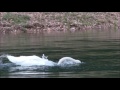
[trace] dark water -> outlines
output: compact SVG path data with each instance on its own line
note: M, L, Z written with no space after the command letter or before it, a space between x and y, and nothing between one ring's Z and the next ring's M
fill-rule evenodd
M59 32L53 33L33 34L29 34L9 35L10 34L4 35L0 35L0 55L7 54L13 55L14 56L18 56L22 55L26 56L35 55L41 56L43 53L49 57L47 58L53 61L56 62L61 58L67 56L77 59L78 59L85 63L83 63L78 66L59 67L57 66L53 67L39 66L25 67L17 66L10 62L6 58L0 57L0 78L62 78L112 78L120 78L120 31L110 30L100 30L96 31L92 30L94 31L83 31L71 33L72 32Z

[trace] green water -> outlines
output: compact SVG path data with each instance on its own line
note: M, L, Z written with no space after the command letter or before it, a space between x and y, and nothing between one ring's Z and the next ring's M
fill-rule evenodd
M23 67L19 66L11 65L12 63L7 60L8 59L2 58L0 60L2 61L3 59L4 63L5 64L0 64L0 78L120 78L120 31L110 30L101 30L95 31L90 30L92 31L81 31L72 33L70 32L60 32L52 33L32 34L25 34L13 35L7 34L5 35L1 34L0 37L0 55L5 54L9 54L14 56L18 56L22 55L27 56L34 55L41 56L43 53L48 56L48 59L53 61L56 62L61 58L67 56L77 59L78 59L85 63L78 65L80 66L62 67L56 67L58 66L52 67L37 67L39 66L33 67Z

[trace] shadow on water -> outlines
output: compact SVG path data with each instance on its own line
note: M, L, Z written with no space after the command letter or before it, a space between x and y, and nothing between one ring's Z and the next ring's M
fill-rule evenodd
M55 78L53 77L60 78L65 78L69 77L73 78L89 78L93 77L98 78L96 77L104 78L108 77L109 78L119 78L120 76L120 56L119 58L120 52L120 32L119 30L113 31L115 30L104 31L100 30L102 31L96 31L76 32L72 33L68 32L64 33L57 33L53 34L44 33L43 35L37 34L29 34L9 35L1 35L0 38L0 52L1 56L4 53L9 54L15 56L21 56L19 55L27 56L34 55L41 56L43 53L48 56L49 59L57 63L59 59L66 56L72 57L76 59L80 60L85 63L78 65L80 66L71 66L63 67L53 66L55 67L41 66L27 67L17 66L8 61L8 59L0 57L0 77L3 78L5 77L8 78L51 78L49 77Z

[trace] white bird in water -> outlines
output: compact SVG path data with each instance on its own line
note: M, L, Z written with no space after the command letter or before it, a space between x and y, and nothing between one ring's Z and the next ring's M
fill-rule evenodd
M42 58L35 55L29 56L21 56L17 57L9 55L7 55L7 59L8 58L10 62L17 64L15 65L28 66L32 66L37 65L38 66L42 65L49 66L53 66L58 65L58 66L70 64L78 64L82 62L79 60L74 59L70 57L64 57L59 60L58 63L56 63L52 61L47 59L47 55L46 57L43 53Z

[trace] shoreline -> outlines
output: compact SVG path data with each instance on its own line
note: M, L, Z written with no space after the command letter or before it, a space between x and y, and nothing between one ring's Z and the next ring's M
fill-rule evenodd
M104 29L102 30L111 29L116 30L120 29L120 13L118 12L8 12L1 12L0 15L0 34L11 34L28 33L38 33L49 32L47 33L54 32L63 32L70 31L70 32L91 30L95 29L93 30Z

